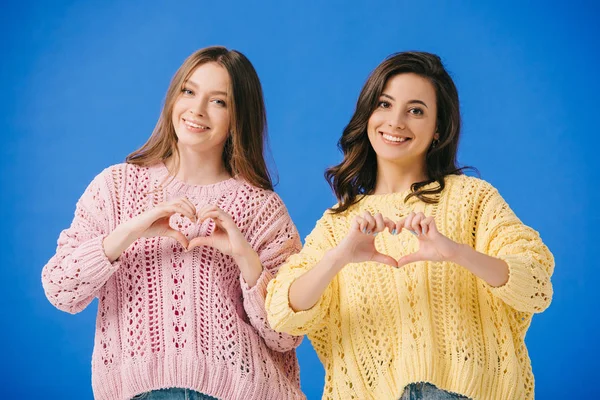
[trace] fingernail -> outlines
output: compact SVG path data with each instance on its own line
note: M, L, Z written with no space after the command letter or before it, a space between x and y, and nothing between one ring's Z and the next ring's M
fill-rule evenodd
M376 236L377 234L377 232L373 232L373 236Z
M366 234L369 234L370 236L371 232L370 230L366 232L368 233Z
M394 228L391 232L392 235L396 235L396 229Z
M416 236L419 236L418 233L412 230L409 230L409 232Z
M364 233L366 233L366 228L363 228L362 231Z

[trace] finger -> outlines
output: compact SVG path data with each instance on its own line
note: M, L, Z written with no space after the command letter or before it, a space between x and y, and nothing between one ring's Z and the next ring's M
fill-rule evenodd
M351 230L357 230L362 232L364 227L365 222L363 218L359 216L355 216L357 217L354 217L351 227Z
M369 224L368 221L361 217L358 217L360 221L360 231L365 234L367 233L368 228Z
M236 229L237 227L229 215L218 208L217 210L206 211L201 218L201 221L206 220L204 219L211 218L215 222L216 226L226 231L232 229Z
M405 219L401 219L395 222L395 226L394 231L395 229L395 234L399 234L402 230L404 226L405 222Z
M176 240L177 241L181 244L183 248L187 250L188 248L189 243L187 238L180 232L176 230L168 228L164 233L164 236L169 237Z
M210 247L214 247L213 245L214 241L212 237L205 237L199 236L201 237L196 237L192 239L189 243L188 247L188 251L190 251L197 247L205 246Z
M378 252L376 253L375 253L372 259L372 261L388 265L394 267L398 267L397 261L393 258L387 255Z
M397 233L396 227L396 223L394 222L390 219L386 217L383 218L385 219L383 219L385 227L387 227L390 233L394 235Z
M213 205L207 205L203 207L197 212L198 220L202 221L208 218L208 214L211 213L213 214L218 212L220 209L217 207Z
M378 213L374 215L375 223L374 234L375 234L384 230L386 226L385 224L383 215L380 213Z
M191 219L193 221L195 221L195 213L196 215L195 209L191 203L186 202L183 197L175 200L174 199L171 203L171 204L186 210L186 212L181 214Z
M415 252L402 257L397 261L398 267L401 267L411 263L416 262L423 261L423 259L419 252Z
M433 229L435 229L434 219L431 217L427 217L421 221L421 228L424 235L427 235L430 231L432 228L432 223L433 225Z
M363 233L370 234L374 231L376 225L374 217L367 211L364 211L361 215L366 222L366 232Z
M197 216L200 221L202 215L203 215L210 210L215 210L216 208L217 207L211 204L206 204L198 209L196 213Z
M407 230L414 234L414 235L418 235L417 234L412 227L412 222L416 215L414 212L411 212L411 213L407 215L404 221L404 224L402 228Z
M195 216L194 214L190 212L187 208L182 205L173 203L175 204L168 204L161 207L158 211L158 215L157 219L161 217L164 217L179 213L183 215L191 220L194 220Z
M425 217L423 213L420 212L416 214L415 215L411 222L411 226L413 231L419 236L422 234L421 225L421 221L426 218Z
M194 222L197 222L197 210L193 203L186 197L183 197L182 199L183 203L187 204L195 217Z

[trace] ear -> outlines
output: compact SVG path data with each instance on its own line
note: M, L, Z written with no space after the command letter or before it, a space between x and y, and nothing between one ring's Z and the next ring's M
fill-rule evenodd
M436 131L433 137L434 140L439 140L439 136L440 136L438 132Z

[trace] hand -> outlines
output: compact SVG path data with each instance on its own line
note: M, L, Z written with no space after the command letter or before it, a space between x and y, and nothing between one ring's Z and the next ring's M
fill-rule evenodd
M186 249L188 248L188 240L183 233L170 227L169 222L171 216L178 213L183 215L188 218L193 222L197 221L195 206L186 198L184 197L162 203L124 223L122 228L126 228L130 235L135 238L163 236L172 238L176 240Z
M387 227L391 232L395 227L394 222L378 213L373 216L367 210L360 215L355 217L351 224L350 230L346 236L335 249L344 259L344 265L348 263L356 263L368 261L372 261L381 263L396 267L398 266L395 259L376 250L374 242L376 234L383 231Z
M229 214L225 212L217 206L213 205L206 205L197 212L198 223L202 223L205 219L212 219L215 223L215 228L213 232L210 236L198 237L194 238L189 242L188 251L199 246L206 246L214 248L225 254L233 257L236 262L243 258L252 257L256 254Z
M438 231L433 217L427 217L422 213L416 213L412 212L395 224L396 232L400 232L402 229L406 229L415 235L419 242L419 251L402 257L398 261L398 266L402 266L411 263L421 261L447 261L456 257L459 251L460 245L443 235Z

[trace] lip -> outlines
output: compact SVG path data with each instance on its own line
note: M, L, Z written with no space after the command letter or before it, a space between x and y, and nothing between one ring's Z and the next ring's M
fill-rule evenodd
M378 134L381 135L382 140L388 145L399 146L407 144L412 141L412 138L408 136L388 133L389 132L378 131ZM389 138L394 138L392 139Z
M205 132L211 129L210 128L209 126L199 121L190 119L182 118L182 120L185 126L189 131L198 133L201 132Z

